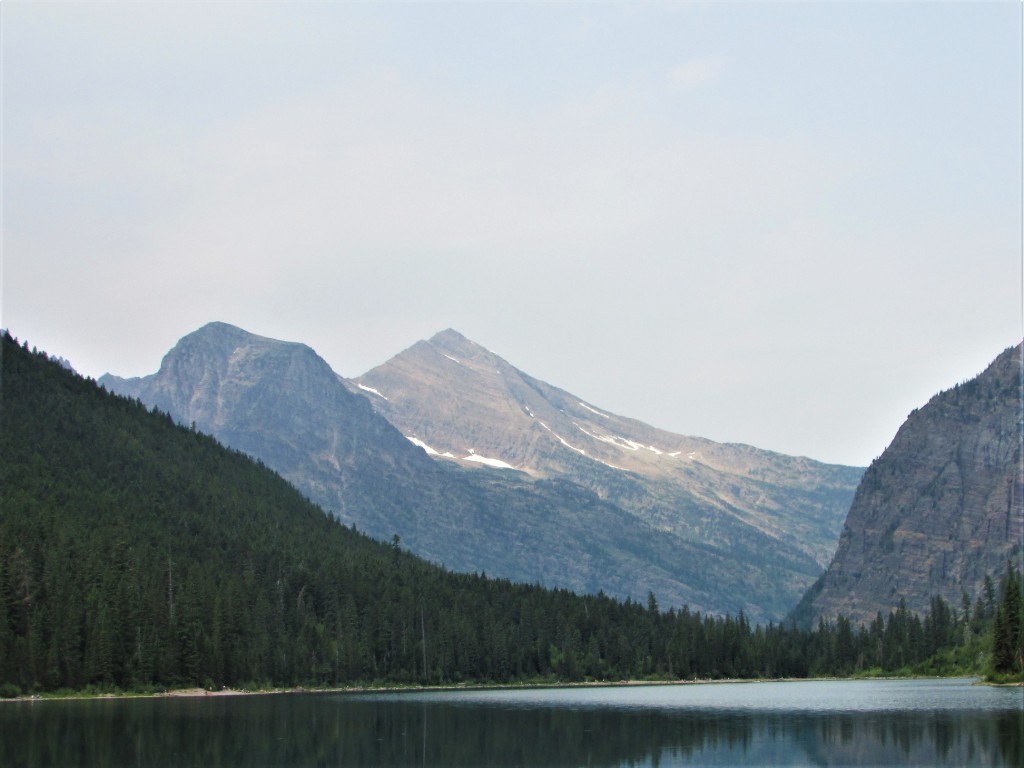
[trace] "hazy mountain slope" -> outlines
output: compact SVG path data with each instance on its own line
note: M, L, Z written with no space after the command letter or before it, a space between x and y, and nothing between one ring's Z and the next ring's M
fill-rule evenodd
M354 381L355 388L369 396L376 409L408 436L436 455L464 463L508 465L541 477L564 477L583 485L661 529L730 550L743 558L758 555L807 574L827 564L862 470L857 468L829 465L745 446L718 444L705 439L677 435L614 414L523 373L498 356L450 329L410 348Z
M300 487L312 499L381 539L413 526L419 493L405 478L434 470L424 456L372 412L365 399L350 395L331 368L307 346L260 337L223 323L212 323L182 339L163 360L157 375L126 380L107 374L97 382L114 392L134 397L173 416L179 423L192 424L232 447L258 458ZM379 493L381 483L387 483L388 493ZM374 504L361 503L372 497Z
M107 375L99 382L113 391L126 392L265 462L319 504L374 536L385 540L396 534L414 552L458 570L483 570L491 575L640 599L653 590L663 605L690 605L693 609L736 612L742 608L753 620L778 619L790 608L818 571L810 557L770 559L754 552L762 561L756 569L744 558L729 549L688 541L671 530L661 530L580 485L557 478L532 478L524 473L493 469L473 470L433 461L372 409L367 399L351 394L342 380L307 346L259 337L221 323L213 323L183 338L165 357L157 374L130 381ZM633 474L610 469L618 495L644 495Z
M980 376L935 396L907 419L886 451L868 468L859 487L830 568L801 603L797 613L803 621L813 621L820 615L843 614L857 621L868 620L897 606L902 597L911 611L926 611L931 597L937 594L958 607L964 590L972 599L979 594L986 572L995 578L1005 570L1008 558L1020 562L1024 518L1021 444L1022 434L1021 345L1005 350Z

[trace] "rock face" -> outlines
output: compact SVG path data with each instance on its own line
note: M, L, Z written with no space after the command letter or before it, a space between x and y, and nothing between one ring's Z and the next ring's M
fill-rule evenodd
M215 437L226 445L259 459L297 486L320 505L381 538L408 527L417 493L404 479L432 469L420 452L373 412L364 398L350 394L338 375L308 346L257 336L223 323L212 323L182 339L163 359L159 372L148 377L124 379L106 373L98 382L112 392L135 398ZM391 483L390 494L382 494L375 504L362 507L361 502L376 496L375 488L383 480Z
M135 397L265 462L323 507L378 539L388 540L396 533L409 550L454 569L642 600L653 590L663 607L689 605L693 610L737 613L741 608L752 621L780 620L819 573L860 472L736 446L676 436L607 413L528 376L452 331L412 348L432 363L426 366L404 353L391 362L416 362L403 377L384 375L382 367L355 382L343 380L307 346L259 337L222 323L213 323L183 338L165 357L157 374L137 379L100 378L106 388ZM427 448L456 457L453 461L432 461ZM420 414L412 427L397 417L399 413ZM676 478L689 479L685 491Z
M1022 432L1021 345L1005 350L979 377L941 393L910 415L888 448L866 471L848 515L834 559L825 574L802 601L795 614L805 621L840 614L857 621L870 621L880 611L886 614L904 599L911 611L924 612L935 594L958 608L964 591L973 600L980 592L986 573L996 577L1004 571L1008 559L1020 560L1024 524L1021 445Z
M689 540L721 547L754 564L759 560L806 575L827 565L862 469L830 465L740 445L718 444L705 439L674 434L611 413L530 376L451 329L415 345L354 381L359 391L367 393L378 412L433 455L464 463L514 467L538 477L561 477L581 485L657 527Z

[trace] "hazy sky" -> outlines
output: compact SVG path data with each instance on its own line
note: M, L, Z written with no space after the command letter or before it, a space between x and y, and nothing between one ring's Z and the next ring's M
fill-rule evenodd
M611 411L670 430L842 463L866 464L885 448L908 413L935 393L975 374L1022 335L1021 3L387 3L31 3L8 0L0 5L3 66L3 184L2 325L90 376L151 374L175 340L214 319L314 347L342 376L360 375L420 339L452 326L529 373Z

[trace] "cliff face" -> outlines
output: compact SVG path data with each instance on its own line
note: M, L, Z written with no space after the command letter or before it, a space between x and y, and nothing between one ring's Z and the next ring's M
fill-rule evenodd
M885 613L897 606L902 597L911 611L924 612L932 595L939 595L956 607L965 591L972 599L979 593L986 573L996 576L1004 571L1008 559L1020 560L1024 522L1022 471L1022 428L1021 345L1005 350L979 377L934 396L928 404L911 414L883 455L868 468L857 491L832 562L824 576L805 597L797 611L802 620L842 614L857 621L870 621L879 610Z

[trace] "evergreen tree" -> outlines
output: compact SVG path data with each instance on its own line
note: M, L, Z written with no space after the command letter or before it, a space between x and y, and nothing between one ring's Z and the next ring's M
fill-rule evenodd
M1024 598L1022 592L1020 572L1010 563L1001 585L1001 598L996 609L992 633L992 671L999 675L1024 675Z

